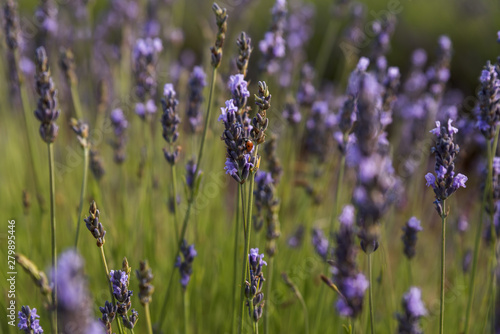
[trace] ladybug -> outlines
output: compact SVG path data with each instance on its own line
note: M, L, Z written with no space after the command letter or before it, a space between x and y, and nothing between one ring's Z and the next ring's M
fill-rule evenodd
M247 140L244 141L246 142L245 145L246 150L249 154L251 152L254 146L254 145L252 141L247 139Z

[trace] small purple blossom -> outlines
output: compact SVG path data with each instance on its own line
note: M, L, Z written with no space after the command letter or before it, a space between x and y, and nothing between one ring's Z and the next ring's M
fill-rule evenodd
M341 286L339 288L345 298L339 298L336 304L337 310L341 316L348 317L352 317L355 315L355 311L348 301L353 300L362 300L366 291L369 286L369 282L362 273L358 273L356 276L347 278L341 282Z
M26 333L36 334L44 332L42 328L39 323L40 316L35 312L37 312L36 308L30 309L30 306L22 306L21 311L18 312L19 323L18 324L18 328Z
M225 101L225 107L221 107L221 115L219 115L218 121L228 122L227 115L229 113L234 113L238 112L238 108L234 105L234 100L232 99Z
M127 121L123 112L121 108L116 108L111 112L110 116L113 128L114 128L115 135L118 136L122 135L125 130L128 126L128 121Z
M402 238L404 246L404 252L405 256L409 259L413 258L415 256L416 252L417 233L422 230L419 220L415 217L411 217L406 224L402 229L404 233L403 234Z
M312 243L315 249L317 254L324 260L326 261L328 256L329 246L329 242L327 238L325 236L322 230L318 228L313 228L312 235Z
M419 334L423 333L419 325L419 319L427 315L428 313L422 301L421 296L421 290L416 287L411 287L404 295L402 299L402 305L404 312L403 314L398 314L397 316L399 323L398 333L402 333Z
M181 277L180 281L181 285L184 290L186 289L191 277L192 273L192 264L194 259L197 255L197 251L195 249L193 244L188 246L186 240L183 240L180 251L184 259L184 261L181 260L181 256L178 256L174 267L178 267Z

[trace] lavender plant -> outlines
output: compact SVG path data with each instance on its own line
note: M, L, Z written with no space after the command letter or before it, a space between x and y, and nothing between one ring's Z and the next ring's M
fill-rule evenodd
M286 49L285 39L283 37L287 12L287 5L286 0L277 0L271 11L272 15L272 22L269 31L265 33L264 39L259 42L259 49L263 55L263 59L261 65L261 69L271 74L276 73L279 69L279 59L285 57Z
M37 104L37 108L34 113L36 117L41 123L39 130L42 140L46 142L48 148L49 176L51 207L51 238L52 260L52 266L56 271L54 276L57 276L57 253L56 230L55 201L54 162L54 156L53 143L57 137L59 128L55 122L59 116L60 112L58 108L57 95L57 91L53 82L49 68L47 55L44 47L40 47L36 51L35 59L36 63L36 91L40 97ZM57 308L53 313L54 332L57 332ZM52 299L57 304L57 285L54 284Z
M434 147L430 150L436 156L435 171L435 175L431 173L426 174L425 178L427 182L427 186L431 186L434 191L436 199L434 202L436 209L441 218L442 222L441 255L441 288L440 311L440 333L444 333L444 296L445 292L444 288L445 274L445 242L446 220L448 213L446 210L446 199L461 187L466 187L465 184L467 180L466 176L460 173L456 174L454 170L456 156L459 151L459 146L454 143L454 134L459 131L451 125L452 121L450 118L447 125L441 126L440 122L436 120L436 128L430 131L437 137Z
M139 270L136 270L136 276L139 281L139 299L141 303L145 309L145 315L147 323L148 330L148 334L152 334L153 332L150 314L149 305L152 300L152 296L154 291L154 287L151 283L153 279L152 269L149 266L147 261L141 261L140 263Z
M114 160L117 164L121 164L125 161L126 157L125 146L127 140L126 133L125 133L128 127L128 122L121 108L116 108L110 113L111 124L113 128L115 137L111 143L111 145L114 151Z
M268 264L262 260L265 254L259 254L259 248L255 248L250 250L248 255L249 267L250 265L249 274L249 278L246 282L245 289L245 295L247 299L246 304L248 308L248 312L253 324L254 333L258 333L258 320L262 317L264 304L264 295L261 291L265 280L262 270L263 266Z

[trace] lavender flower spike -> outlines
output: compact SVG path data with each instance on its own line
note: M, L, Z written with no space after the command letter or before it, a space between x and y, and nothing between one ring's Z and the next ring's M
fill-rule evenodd
M403 228L404 233L402 237L404 245L404 252L405 256L409 259L413 258L415 255L415 248L417 240L417 233L422 230L419 220L415 217L411 217Z
M186 113L190 127L191 133L196 133L201 131L202 120L202 116L200 112L201 103L203 102L203 88L207 85L206 80L206 75L202 68L198 66L195 66L190 76L188 86L189 84L189 93L187 113Z
M312 231L312 243L318 255L325 261L327 260L329 247L329 243L322 230L318 228L314 228Z
M183 289L186 289L191 277L192 273L192 264L197 254L193 244L188 246L186 240L183 240L180 250L184 258L184 261L181 260L181 256L178 256L176 262L175 267L178 267L180 272L181 278L180 282Z
M49 68L47 55L44 47L39 47L36 51L36 73L35 77L36 83L36 91L40 97L37 104L37 108L34 113L36 117L41 123L39 131L42 138L46 143L53 143L58 134L58 127L55 122L59 116L60 112L58 108L57 95L57 91L53 82Z
M36 308L30 309L30 306L22 306L21 311L18 312L19 319L18 328L26 333L33 334L43 333L44 332L41 326L40 326L38 318L41 317L35 313L37 312Z
M398 314L397 317L399 322L398 333L403 334L422 334L423 332L419 325L419 319L427 315L428 313L421 299L421 290L416 287L411 287L405 294L402 299L402 303L404 314Z
M498 74L495 67L488 61L482 72L479 80L481 85L481 89L478 94L479 102L479 112L477 115L477 121L476 125L486 138L489 139L493 138L500 119L500 79L498 78Z
M244 78L243 74L238 74L236 75L232 75L229 80L228 87L232 95L235 106L239 109L243 108L247 102L247 98L251 95L247 88L247 83Z
M124 162L126 156L125 153L125 147L126 139L125 132L128 126L128 121L127 121L123 112L121 108L116 108L111 112L110 116L112 125L114 130L115 138L111 144L114 150L114 159L116 163L120 164Z
M104 326L95 320L93 312L92 300L89 293L87 281L83 272L84 266L84 260L77 252L70 250L60 255L57 264L57 275L54 279L58 291L57 298L57 302L59 329L60 333L85 334L90 333L101 334L105 333Z
M161 121L163 130L163 137L170 146L171 151L164 148L164 154L166 159L169 164L174 165L178 161L181 149L180 145L174 148L172 147L178 139L179 132L178 131L178 126L181 121L176 109L179 101L176 98L176 93L172 84L168 83L164 87L164 96L161 101L163 110Z
M227 29L227 22L228 16L225 8L221 8L214 2L212 9L216 17L216 23L218 27L218 31L215 44L211 49L212 56L211 63L214 68L218 68L221 62L223 52L222 48L225 40L225 36Z
M262 293L262 289L265 279L262 271L263 265L268 265L263 259L265 254L259 254L259 248L253 248L248 255L249 260L250 272L250 282L246 280L245 295L248 300L246 304L249 311L249 315L254 322L258 322L261 317L263 313L264 301L264 294ZM250 304L250 299L252 301Z
M436 120L436 128L429 131L438 137L434 147L430 150L436 156L435 171L435 175L428 173L425 177L428 186L432 187L434 191L436 200L434 203L439 214L443 215L442 202L445 200L461 187L466 187L465 184L468 178L461 173L455 174L454 167L454 163L459 150L459 146L453 142L454 134L459 131L451 125L452 121L449 118L447 126L441 126L440 122Z

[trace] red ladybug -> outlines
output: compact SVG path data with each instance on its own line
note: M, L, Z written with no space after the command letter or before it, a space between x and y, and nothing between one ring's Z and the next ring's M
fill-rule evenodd
M252 150L254 146L253 142L250 140L246 140L246 149L249 154Z

